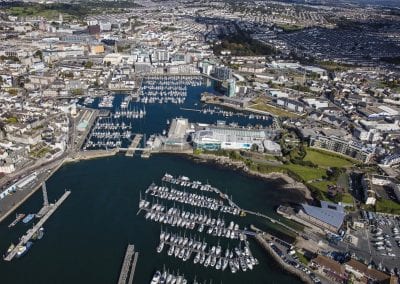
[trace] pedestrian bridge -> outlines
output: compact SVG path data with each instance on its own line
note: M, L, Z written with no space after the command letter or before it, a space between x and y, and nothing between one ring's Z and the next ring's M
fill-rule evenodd
M130 147L128 148L118 148L118 151L122 152L133 151L145 151L150 149L147 148L142 148L136 147L132 148Z

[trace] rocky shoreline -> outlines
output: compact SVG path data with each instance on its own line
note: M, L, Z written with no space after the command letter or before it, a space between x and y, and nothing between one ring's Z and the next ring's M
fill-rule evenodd
M264 179L281 179L287 184L283 187L286 189L293 189L298 191L302 193L306 200L312 201L313 199L311 192L304 184L295 180L288 175L280 172L262 173L248 169L248 168L244 162L231 160L229 157L212 155L213 154L201 154L197 155L191 154L188 156L194 161L200 163L212 163L218 166L232 168L250 176L259 178Z

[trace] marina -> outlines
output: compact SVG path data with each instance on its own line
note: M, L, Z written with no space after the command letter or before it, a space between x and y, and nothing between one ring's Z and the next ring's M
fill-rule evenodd
M232 206L232 202L225 204L227 198L217 188L199 181L191 181L188 177L180 175L176 178L167 173L160 179L172 187L158 186L153 183L146 190L144 199L140 196L138 214L144 210L146 220L157 222L167 227L185 229L175 233L175 229L161 229L159 244L156 249L157 253L167 252L168 257L174 257L184 262L193 259L193 264L201 265L222 271L226 270L232 273L251 271L259 262L252 254L249 247L249 243L246 239L246 230L240 230L239 225L232 221L228 222L220 214L238 216L242 210L236 205ZM230 240L229 246L233 240L237 242L230 250L228 246L224 249L220 244L221 238ZM206 234L218 240L216 245L210 245L201 234ZM196 230L197 233L187 235L187 230ZM183 190L172 189L173 185L183 188ZM211 212L218 212L218 217L213 217ZM152 283L165 283L158 282L153 278ZM153 203L147 200L147 196L152 199ZM173 206L167 207L172 202ZM218 197L210 197L214 194ZM180 206L175 205L180 202Z
M225 220L222 218L210 218L211 214L195 213L178 209L174 207L169 208L164 214L165 207L159 204L153 204L150 209L146 207L147 203L142 200L139 209L146 211L145 218L147 220L158 222L162 224L166 224L175 227L195 230L201 233L204 232L210 235L221 237L225 237L229 239L239 239L243 240L246 238L245 234L245 230L240 230L238 224L234 224L234 222L230 222L229 226L225 226ZM196 230L196 226L198 226Z
M146 104L150 103L151 104L157 103L161 104L164 103L183 104L186 100L188 88L188 84L189 85L194 87L203 85L205 80L200 76L146 76L142 81L140 89L140 102Z
M250 113L246 111L231 110L200 103L200 97L203 90L211 91L213 85L208 80L201 76L193 76L148 76L143 79L137 92L138 98L134 97L130 94L108 94L101 98L87 97L78 101L78 105L106 111L95 120L86 137L86 142L83 146L82 150L104 150L124 148L128 148L131 143L135 133L140 133L147 136L151 144L151 137L155 137L162 133L164 137L170 121L173 117L184 116L190 118L196 118L192 121L209 122L224 119L230 126L248 126L253 125L259 127L272 124L270 116ZM151 151L147 151L141 155L147 159ZM159 122L166 120L166 124Z
M172 234L162 231L161 230L160 239L160 243L157 248L157 253L161 253L165 245L169 245L169 249L167 251L168 256L173 256L180 259L184 262L190 260L193 255L193 264L205 265L206 269L209 265L217 270L225 271L229 264L230 272L235 273L239 271L245 272L254 268L254 266L258 264L258 260L252 256L252 254L248 246L248 242L244 242L244 247L241 242L231 250L229 248L223 249L219 244L211 246L206 241L197 240L197 236L191 237L187 237L181 234Z
M146 194L149 194L151 196L179 203L186 204L215 211L219 211L225 213L229 213L235 215L239 215L240 211L238 208L232 207L224 204L223 200L218 199L199 194L182 191L173 188L169 188L164 186L158 186L152 183L146 191Z
M261 263L246 271L233 273L228 265L224 271L215 269L218 263L217 259L214 267L202 264L194 263L197 253L193 251L190 259L184 261L178 257L168 256L170 245L165 243L162 251L158 254L156 249L160 242L160 230L177 236L207 243L207 253L213 246L217 247L219 242L223 257L227 248L235 254L234 250L241 242L243 251L245 242L235 239L215 236L206 232L198 232L199 224L192 230L151 221L145 219L145 210L136 216L140 199L139 189L146 189L152 181L171 185L178 189L222 199L207 186L200 190L201 186L195 189L162 181L166 171L176 179L191 176L190 182L198 181L233 196L240 206L262 212L274 217L274 200L288 200L278 182L273 181L266 183L235 174L230 170L225 170L202 164L196 164L184 158L166 155L154 155L147 159L134 159L120 155L113 157L70 163L64 166L47 181L49 200L54 200L64 193L62 186L75 189L56 215L44 224L45 236L39 241L30 240L33 244L27 253L17 261L3 262L0 268L5 283L26 283L27 277L35 277L38 283L112 283L118 282L123 260L128 243L135 244L135 251L140 249L140 254L136 266L133 283L149 283L158 269L162 275L164 264L170 274L183 276L191 284L196 278L198 283L230 283L237 284L249 281L256 283L267 283L271 280L277 283L298 283L295 279L276 270L252 238L247 236L251 253ZM266 224L259 217L234 215L188 205L184 205L184 210L193 213L211 214L212 219L225 219L225 227L229 227L231 220L241 230L253 223L258 227L265 228ZM21 223L10 230L7 225L15 219L15 215L9 217L0 227L1 238L0 243L2 250L6 252L11 242L16 240L28 229ZM38 212L43 203L42 192L38 191L20 208L18 213ZM166 208L174 207L173 202L159 199ZM157 201L150 196L145 197L142 190L142 197L153 204ZM46 273L38 273L39 269L45 266L49 268ZM64 269L72 263L80 269ZM24 264L24 274L18 273ZM83 252L76 258L76 251ZM228 201L224 200L224 205L229 206ZM114 240L112 245L108 245L110 240ZM182 205L178 205L178 209L182 210ZM95 269L96 273L90 273Z
M4 258L5 261L10 261L16 256L21 256L21 251L26 251L31 247L32 243L30 241L35 234L37 234L38 231L42 229L44 224L50 217L67 198L70 194L72 192L68 191L65 191L65 192L55 204L51 205L50 204L50 208L46 214L30 229L26 232L26 234L21 237L17 246L9 252L8 253Z
M101 117L97 119L92 130L89 135L87 142L84 146L83 150L100 149L111 149L120 147L126 145L127 141L130 141L133 135L132 132L132 123L126 123L121 119L116 119L112 117Z

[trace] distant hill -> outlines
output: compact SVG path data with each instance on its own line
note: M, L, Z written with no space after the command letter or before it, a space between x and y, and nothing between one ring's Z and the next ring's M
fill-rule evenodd
M323 5L334 6L338 5L339 6L348 4L355 5L361 5L361 6L365 5L378 6L396 8L400 9L400 0L334 0L336 1L330 0L277 0L281 2L292 3L304 4Z

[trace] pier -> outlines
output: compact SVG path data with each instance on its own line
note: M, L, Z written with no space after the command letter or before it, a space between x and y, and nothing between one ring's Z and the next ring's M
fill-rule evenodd
M6 261L11 261L16 255L20 247L25 245L32 237L44 224L49 218L66 199L70 194L72 192L67 190L55 204L49 205L49 209L47 212L39 221L34 227L28 230L25 235L24 235L20 238L20 242L18 244L4 259Z
M136 134L132 142L127 150L126 155L127 156L133 157L136 149L137 149L143 137L143 135L141 134Z
M132 284L138 257L138 252L135 252L134 247L134 245L130 244L129 244L127 248L121 270L118 282L118 284Z
M43 206L42 208L36 215L37 218L41 218L47 213L50 208L50 206L48 200L46 185L45 181L42 185L43 199Z

